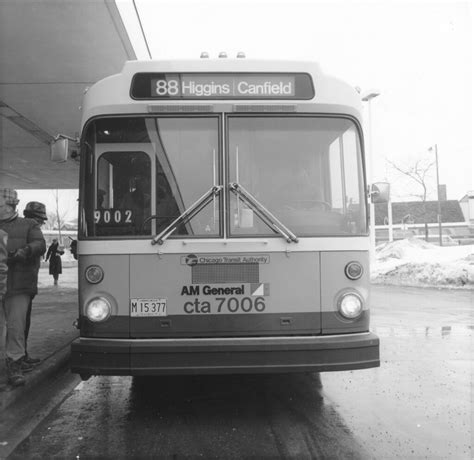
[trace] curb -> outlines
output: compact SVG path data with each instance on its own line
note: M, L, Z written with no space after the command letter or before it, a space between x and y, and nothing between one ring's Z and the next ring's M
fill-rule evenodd
M26 379L26 384L21 387L13 388L10 386L6 386L3 392L0 393L0 413L24 396L38 388L39 385L50 377L56 374L69 363L71 341L51 355L49 356L32 371L25 375Z

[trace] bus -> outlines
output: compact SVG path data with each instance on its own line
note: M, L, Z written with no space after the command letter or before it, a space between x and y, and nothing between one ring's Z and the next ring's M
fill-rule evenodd
M78 230L79 336L71 345L71 370L86 379L93 375L132 375L315 372L361 369L379 366L379 338L369 330L369 249L368 210L360 94L349 85L322 72L317 62L249 59L239 56L235 58L204 58L192 60L126 61L121 72L95 83L83 96L80 146L79 226Z

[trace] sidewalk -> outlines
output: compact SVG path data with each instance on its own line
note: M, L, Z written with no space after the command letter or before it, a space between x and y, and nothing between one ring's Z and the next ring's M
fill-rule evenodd
M73 321L78 318L77 277L77 263L68 263L63 265L63 273L59 276L59 286L53 286L53 278L48 273L48 268L44 265L40 270L38 288L38 294L33 301L32 318L28 346L29 354L34 357L39 357L42 361L30 372L25 374L26 382L25 386L13 388L6 383L4 347L4 332L3 321L1 326L2 334L0 368L0 412L26 393L31 391L41 382L60 368L66 365L70 354L70 344L79 334L78 330L73 326Z

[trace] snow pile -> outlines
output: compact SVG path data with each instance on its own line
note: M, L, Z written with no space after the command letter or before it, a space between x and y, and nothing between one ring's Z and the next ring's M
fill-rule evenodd
M474 245L441 247L414 238L382 244L376 248L376 260L371 269L371 281L375 283L411 286L425 286L446 287L474 289Z

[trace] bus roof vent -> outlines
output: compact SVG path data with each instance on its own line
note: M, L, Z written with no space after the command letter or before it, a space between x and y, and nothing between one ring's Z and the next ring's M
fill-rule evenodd
M225 52L220 52L218 56L220 58L227 58L227 53Z
M253 105L247 104L234 104L233 109L234 112L297 112L297 106L293 104L274 104L276 105L264 104Z
M200 58L209 58L209 53L207 52L201 52Z
M245 58L246 56L244 52L238 52L236 57L239 58Z
M214 112L214 105L196 104L195 105L189 104L178 104L168 105L148 104L148 113L186 113L193 112L191 113L202 112Z

